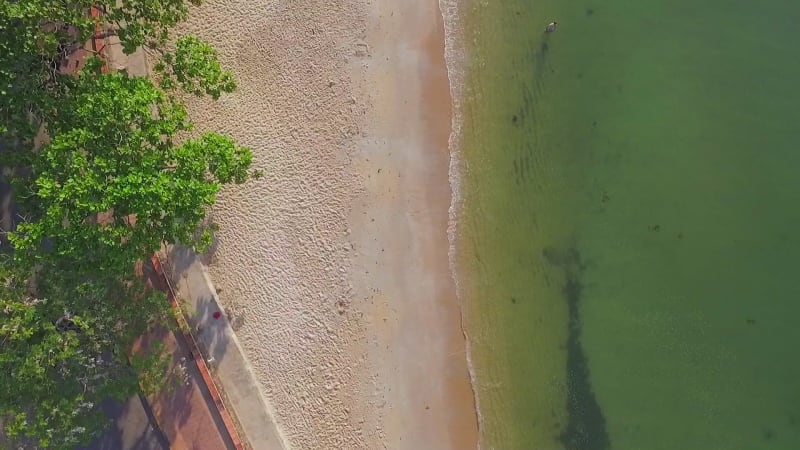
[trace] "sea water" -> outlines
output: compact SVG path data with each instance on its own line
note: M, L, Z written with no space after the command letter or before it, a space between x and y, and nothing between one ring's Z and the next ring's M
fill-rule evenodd
M789 0L744 1L740 0L474 0L460 4L464 83L460 99L458 213L454 265L462 297L484 449L752 450L800 448L800 288L798 278L800 247L800 2ZM556 33L543 32L552 20L559 22Z

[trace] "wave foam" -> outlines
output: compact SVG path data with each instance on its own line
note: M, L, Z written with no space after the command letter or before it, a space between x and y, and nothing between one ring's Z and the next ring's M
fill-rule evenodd
M464 120L463 113L463 106L466 72L467 54L464 35L464 25L458 0L439 0L439 7L443 17L445 36L445 60L449 82L452 112L451 131L448 142L450 155L449 174L449 181L451 188L451 203L449 209L448 233L449 247L448 255L451 275L454 282L461 314L462 330L465 339L467 364L474 398L478 423L478 450L481 448L483 421L478 393L476 376L472 358L471 342L468 332L468 322L466 310L466 295L459 281L457 264L459 221L463 208L461 183L465 168L461 150L462 128Z

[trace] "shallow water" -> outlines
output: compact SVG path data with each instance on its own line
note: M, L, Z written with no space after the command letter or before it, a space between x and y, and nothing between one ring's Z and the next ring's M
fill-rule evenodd
M800 2L768 0L755 5L744 1L608 0L601 3L546 0L514 0L503 2L472 2L466 15L468 64L462 139L464 166L457 266L467 305L467 323L481 411L484 449L800 449L800 363L795 346L800 340L800 328L793 324L800 310L800 288L793 278L800 246L796 225L800 220L800 159L797 120L800 107L800 53L795 48L800 39ZM560 24L556 33L542 32L554 17Z

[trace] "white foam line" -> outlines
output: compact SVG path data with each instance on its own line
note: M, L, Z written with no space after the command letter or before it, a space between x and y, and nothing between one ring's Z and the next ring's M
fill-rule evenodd
M465 79L466 56L465 41L462 35L464 26L457 0L439 0L439 6L443 19L445 35L445 60L450 89L452 110L451 131L448 142L450 154L449 181L451 188L451 203L449 209L448 233L449 247L448 253L450 270L455 286L457 299L461 313L461 328L465 339L467 364L475 405L478 424L478 450L481 449L483 421L475 371L472 359L471 341L467 329L468 321L466 315L466 298L459 281L457 270L457 241L459 229L459 218L463 209L461 193L461 179L464 173L464 162L461 156L461 145L463 118L462 104Z

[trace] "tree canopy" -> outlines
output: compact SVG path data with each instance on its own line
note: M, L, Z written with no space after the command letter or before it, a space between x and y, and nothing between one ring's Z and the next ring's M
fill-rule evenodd
M146 355L129 356L131 343L151 325L165 321L169 312L163 293L144 289L143 283L131 275L126 279L116 278L75 280L72 273L55 270L44 270L37 275L38 285L36 296L25 287L26 277L5 270L0 279L0 308L4 314L0 331L0 369L6 378L0 385L0 402L8 436L33 438L43 448L71 448L102 429L106 422L98 408L100 402L108 398L124 399L142 389L158 389L160 385L140 384L140 377L162 374L164 355L157 352Z
M14 197L24 219L9 235L13 250L0 256L0 412L7 434L33 440L44 448L69 448L94 436L104 424L97 405L107 398L123 399L135 392L159 387L145 380L163 379L163 356L156 352L146 357L129 353L134 340L151 326L168 324L169 310L163 294L148 289L134 274L134 265L159 249L164 242L204 247L210 243L210 227L204 224L206 213L223 184L244 182L259 173L251 170L252 153L227 136L210 131L187 137L192 126L179 94L207 95L215 99L236 88L231 72L223 69L212 46L193 36L171 39L170 28L187 17L190 5L182 0L60 0L0 0L0 163L12 177ZM80 48L94 32L118 36L125 52L130 53L145 45L158 55L153 78L129 76L126 72L103 72L101 59L92 58L77 75L59 71L63 59ZM38 149L32 137L41 130L49 137ZM103 10L99 20L87 13L94 6Z
M59 102L60 112L52 115L46 124L52 140L37 153L31 165L32 175L17 183L19 196L35 200L30 210L35 220L21 224L11 237L17 258L27 257L30 263L65 258L72 266L84 266L88 270L127 272L134 261L158 249L163 241L193 244L198 224L203 220L206 208L212 204L222 183L242 183L248 178L252 157L250 151L239 146L229 137L214 133L205 133L199 138L175 143L176 134L191 128L184 106L156 86L148 78L132 77L120 72L104 74L97 72L96 61L83 70ZM103 213L110 215L106 220L95 220ZM49 250L41 250L47 238Z
M113 0L0 0L0 133L30 137L36 130L36 122L31 122L31 116L41 119L54 105L53 101L58 99L65 89L67 75L58 72L59 63L69 54L79 49L97 29L107 35L117 35L125 52L130 53L143 46L161 50L168 43L170 29L188 17L189 6L185 0L127 0L120 2ZM104 11L99 21L87 13L92 6ZM193 4L201 3L193 0Z

